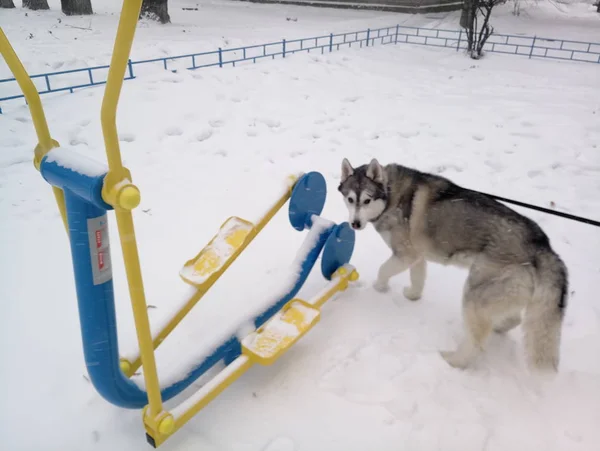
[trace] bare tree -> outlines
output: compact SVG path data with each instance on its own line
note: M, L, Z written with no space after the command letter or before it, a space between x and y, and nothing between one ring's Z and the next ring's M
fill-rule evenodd
M460 20L460 26L466 30L467 38L468 51L472 59L479 59L482 55L484 46L489 37L493 34L494 29L489 22L493 8L497 5L505 3L507 0L464 0ZM478 18L479 14L483 20L481 27L478 29Z
M27 8L33 10L48 10L49 8L47 1L48 0L23 0L22 4L24 8Z
M158 21L163 24L170 23L170 17L168 11L168 0L143 0L140 17L144 17L149 19Z
M0 0L0 8L15 8L15 6L13 0Z
M61 8L63 13L67 15L89 15L93 14L91 0L61 0Z

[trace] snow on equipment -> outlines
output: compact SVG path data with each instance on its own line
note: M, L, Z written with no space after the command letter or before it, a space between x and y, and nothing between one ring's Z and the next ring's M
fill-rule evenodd
M321 306L335 294L346 289L349 283L358 279L358 273L349 262L354 246L354 232L346 223L336 224L319 216L326 200L326 183L321 173L311 172L289 178L282 193L265 215L256 224L237 217L229 218L206 247L184 265L180 272L181 279L195 288L183 307L170 318L162 329L153 334L149 321L132 215L131 211L140 204L140 191L133 183L130 171L122 165L116 126L116 110L142 1L132 0L123 4L102 106L101 116L108 166L61 147L51 138L38 92L0 27L0 51L18 82L28 102L39 142L35 149L34 165L53 189L70 241L85 359L91 382L103 398L120 408L143 409L143 419L148 442L156 448L254 364L270 365L319 321ZM170 385L161 387L155 361L155 350L288 200L289 220L297 231L310 230L292 265L285 291L274 296L267 309L254 318L254 330L243 338L233 335L210 352L206 358ZM124 259L140 354L127 359L119 357L107 214L114 209ZM329 281L323 290L308 301L295 298L320 255L322 275ZM196 392L168 412L162 403L176 396L219 362L225 367ZM143 365L144 389L129 378Z

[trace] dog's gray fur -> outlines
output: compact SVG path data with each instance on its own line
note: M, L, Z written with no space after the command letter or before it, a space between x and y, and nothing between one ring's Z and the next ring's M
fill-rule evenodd
M394 164L383 167L375 158L369 164L353 168L348 159L343 159L340 189L350 213L349 221L353 228L361 230L370 222L392 250L392 256L381 265L374 287L379 291L387 291L390 277L409 270L411 284L403 290L409 300L417 300L421 297L425 282L427 261L464 267L469 270L463 293L463 313L466 335L455 351L442 351L442 355L449 364L458 368L466 368L482 349L492 330L502 334L521 324L521 312L524 308L524 340L528 366L532 370L556 372L559 364L561 328L566 307L568 287L568 273L563 261L553 250L547 236L536 223L486 195L460 187L445 178Z

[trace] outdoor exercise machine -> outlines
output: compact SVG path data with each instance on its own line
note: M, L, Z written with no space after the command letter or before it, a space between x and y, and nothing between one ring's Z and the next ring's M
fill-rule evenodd
M358 278L358 273L349 262L354 248L355 232L345 223L337 224L320 216L326 199L326 180L317 171L286 178L284 188L265 215L255 223L234 216L226 220L214 238L193 258L186 262L180 272L180 277L194 288L182 308L171 316L161 330L152 332L148 315L132 212L140 204L140 192L133 182L131 172L122 164L116 125L116 111L141 6L142 0L128 0L123 3L101 110L101 120L107 159L107 165L62 147L51 137L38 92L0 27L0 51L18 83L28 103L38 140L34 153L34 165L52 187L70 242L85 362L92 384L102 397L118 407L143 410L143 421L148 442L156 448L254 364L270 365L283 354L319 320L322 305ZM273 217L289 200L288 213L291 224L298 231L310 229L291 266L285 290L268 301L268 307L253 319L253 330L241 337L234 333L222 343L209 351L204 359L170 385L161 387L155 360L155 350L166 338ZM112 210L115 214L125 267L139 349L138 355L128 359L120 358L119 354L107 212ZM309 300L295 298L320 256L322 276L328 281L323 289ZM175 397L217 364L224 367L198 390L169 411L165 410L163 402ZM145 390L130 378L141 367L143 372Z

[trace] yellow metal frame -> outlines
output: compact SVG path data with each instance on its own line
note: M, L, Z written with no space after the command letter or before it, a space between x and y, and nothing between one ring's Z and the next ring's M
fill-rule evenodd
M254 239L266 225L285 204L291 195L293 184L290 184L290 189L285 192L271 207L268 211L252 228L245 239L242 245L238 247L231 257L228 262L215 272L203 283L199 286L182 307L160 331L152 341L153 349L157 348L185 317L241 253ZM130 361L125 359L121 359L121 366L127 377L131 377L142 365L143 357L141 353ZM298 178L290 175L291 181L295 181ZM186 265L195 260L196 257L186 262Z
M34 166L39 170L42 159L48 152L54 148L59 147L59 143L53 139L51 137L39 94L36 88L8 40L2 28L0 26L0 52L5 60L18 83L26 99L34 125L38 141L34 151ZM68 234L68 229L64 196L64 192L59 188L53 186L53 191L65 228Z
M216 270L207 280L197 286L195 293L153 340L148 314L132 215L131 211L140 204L140 191L132 182L131 172L122 165L116 123L116 111L140 12L142 0L127 0L123 3L101 110L101 122L109 170L104 180L102 195L104 201L114 207L127 278L140 354L131 361L121 359L121 369L129 378L142 364L149 404L143 410L143 419L146 431L158 446L182 426L255 363L269 364L279 357L317 321L310 321L300 327L301 334L292 341L279 344L276 354L267 360L261 359L251 353L243 354L220 373L222 377L208 383L170 413L164 410L157 371L154 351L218 279L229 266L250 243L289 199L296 178L290 179L290 187L272 206L266 214L255 224L227 262ZM0 27L0 51L18 83L28 103L38 139L34 154L34 165L39 170L42 159L51 150L59 145L51 136L38 92L4 33ZM350 265L346 265L337 271L326 289L308 304L296 299L287 304L282 310L283 315L293 302L310 305L311 310L318 309L336 293L346 289L350 281L358 280L358 272ZM63 190L53 187L54 195L68 234L64 196Z
M288 343L284 343L278 351L272 358L266 359L258 358L249 353L243 353L219 374L226 374L223 378L214 383L210 381L195 394L175 408L169 413L165 412L162 416L155 418L148 416L148 409L145 410L144 419L146 431L153 439L157 447L163 443L224 390L234 382L255 364L269 365L279 358L302 336L314 325L316 321L302 330L298 338ZM358 280L359 274L352 265L347 264L336 271L326 289L309 301L295 299L289 302L281 311L283 312L295 302L299 302L318 310L337 293L346 290L350 282Z

